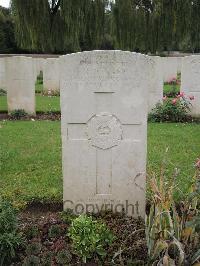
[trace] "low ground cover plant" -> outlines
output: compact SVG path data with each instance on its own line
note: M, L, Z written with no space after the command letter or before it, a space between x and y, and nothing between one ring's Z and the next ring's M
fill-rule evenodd
M107 228L105 224L93 219L92 217L89 217L85 215L81 215L73 221L71 227L70 227L68 236L71 238L73 247L78 256L82 258L83 262L86 263L87 259L91 259L95 255L103 258L107 255L106 248L110 245L111 245L114 239L114 236L111 231Z
M163 97L163 102L159 102L149 115L149 120L153 122L183 122L190 121L191 119L190 110L191 112L192 101L194 100L194 96L187 96L183 93L179 93L176 97L171 99L166 96Z
M24 109L17 109L13 111L10 113L10 115L11 119L18 120L19 120L27 116L28 115Z

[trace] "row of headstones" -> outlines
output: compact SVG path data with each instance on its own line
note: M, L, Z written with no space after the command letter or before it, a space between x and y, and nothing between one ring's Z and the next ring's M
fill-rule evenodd
M32 62L34 66L34 70L36 75L39 75L41 70L44 74L44 89L47 90L59 90L59 82L58 63L58 59L56 58L51 58L47 59L41 58L32 58ZM183 57L152 57L155 59L160 61L162 72L162 77L164 82L166 82L171 78L177 75L177 73L181 72L182 58ZM6 89L5 82L5 68L6 58L1 56L0 61L0 88Z
M23 56L14 56L12 57L0 57L0 88L7 90L6 87L6 63L12 61L13 65L21 64L23 64L19 62L24 62L24 65L27 66L27 62L29 62L29 68L31 69L33 76L35 80L39 74L40 75L41 70L44 74L44 78L43 76L44 82L44 90L59 90L59 77L58 62L58 58L50 58L46 59L42 58L34 58Z
M24 109L28 113L35 114L35 83L39 74L43 71L43 91L59 91L59 63L58 58L40 59L42 58L34 58L23 56L15 56L9 57L0 58L0 88L4 89L7 93L8 112L19 109Z
M28 113L35 113L35 81L41 70L43 73L43 87L45 91L59 90L60 59L58 58L45 59L20 56L16 56L14 57L0 58L0 88L4 88L8 91L8 95L7 99L8 103L8 110L9 112L16 109L23 109ZM192 114L195 115L200 115L200 87L199 83L200 77L200 69L199 56L190 56L185 58L179 57L150 57L152 63L151 82L148 97L148 111L150 112L155 105L160 101L162 101L163 95L163 82L168 81L171 77L176 77L177 73L182 72L181 91L194 95L195 99L193 103Z

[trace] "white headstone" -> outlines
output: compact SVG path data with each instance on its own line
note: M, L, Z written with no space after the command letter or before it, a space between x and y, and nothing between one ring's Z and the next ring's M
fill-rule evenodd
M166 82L173 78L173 77L177 77L178 69L178 62L177 57L161 57L162 67L163 74L163 78L164 82Z
M33 61L35 69L35 75L36 79L37 77L40 73L41 71L44 72L44 68L45 62L46 59L42 58L33 58Z
M9 57L5 59L6 65L6 78L7 96L8 108L8 112L19 109L24 109L27 113L31 114L35 114L35 85L34 68L32 58L28 57L20 56L14 57Z
M5 58L0 58L0 89L2 89L6 90L5 77Z
M191 101L192 105L191 112L193 116L200 116L200 55L195 55L197 56L192 56L184 57L183 61L182 62L182 66L181 85L181 91L185 93L187 97L189 97L194 96L194 100Z
M50 90L51 91L57 91L60 89L59 86L59 63L58 58L49 58L45 60L44 67L43 78L43 82L44 90L46 91Z
M64 208L73 209L75 213L87 212L96 212L107 209L116 212L125 211L128 215L145 217L145 186L147 127L147 108L149 65L149 56L129 52L115 51L92 51L67 55L60 58L61 85L62 143L64 186Z
M182 61L184 57L177 57L177 72L180 73L182 72Z
M161 58L157 56L151 56L150 65L151 63L151 70L149 80L150 89L149 87L148 106L148 112L151 112L154 107L155 107L157 103L162 102L163 96L163 84L164 86L162 75Z

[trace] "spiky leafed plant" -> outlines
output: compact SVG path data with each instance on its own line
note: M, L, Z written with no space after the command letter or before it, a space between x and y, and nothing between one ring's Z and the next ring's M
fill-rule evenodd
M200 195L197 193L199 184L199 170L197 169L193 178L193 183L188 192L188 196L186 200L180 204L179 208L177 208L174 199L174 195L176 188L173 177L170 181L166 182L164 176L164 169L162 166L159 178L154 177L150 178L149 183L151 194L151 204L148 215L146 217L146 235L148 248L148 252L151 262L156 262L168 263L173 266L175 262L182 266L186 257L185 247L190 245L194 247L196 242L197 235L195 226L190 223L199 214L197 204ZM198 260L198 252L196 257Z

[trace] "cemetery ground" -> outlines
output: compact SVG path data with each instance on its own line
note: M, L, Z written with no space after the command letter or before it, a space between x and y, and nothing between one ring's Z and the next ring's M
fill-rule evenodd
M33 119L29 121L18 121L0 120L0 140L1 146L0 153L1 163L0 194L11 202L19 211L18 221L20 230L23 235L23 243L18 250L12 265L74 265L81 264L81 256L75 252L72 243L72 239L68 234L75 216L70 213L62 213L62 191L63 185L61 159L61 144L60 121L43 120L39 121ZM154 176L159 179L161 173L164 169L165 181L175 180L176 187L174 191L174 198L178 206L183 202L190 190L195 171L194 163L199 156L200 146L200 123L152 123L148 122L148 154L147 177L147 203L150 196L149 180ZM107 227L112 233L114 237L111 245L104 246L105 257L94 252L92 258L87 260L88 265L153 265L148 260L148 250L145 235L145 227L143 219L126 218L123 214L112 214L108 212L103 212L98 215L93 215L93 220L105 223ZM36 101L36 112L60 112L59 96L50 97L39 94L42 86L37 86ZM195 253L197 249L192 243L186 249L186 265L190 255ZM7 110L6 96L0 96L0 112ZM164 92L169 92L173 88L166 83ZM13 217L8 215L6 222L13 223L9 219ZM176 86L177 93L180 86ZM12 212L8 207L8 214ZM86 224L87 220L84 224L84 229Z
M1 167L0 194L13 202L14 206L20 209L26 205L30 206L20 213L19 218L19 225L25 237L24 241L25 246L20 248L14 265L21 265L20 261L25 263L22 265L51 265L47 261L53 261L55 265L77 265L80 259L73 251L70 238L66 233L70 226L74 216L69 213L62 214L62 185L61 150L60 121L0 121ZM192 123L148 123L148 175L147 180L154 172L158 177L160 174L161 166L164 162L167 177L171 179L174 174L176 167L179 172L175 178L178 186L175 197L177 203L184 199L191 184L192 178L194 174L194 162L199 155L200 145L200 124ZM108 212L93 218L104 222L117 238L114 241L111 246L106 249L107 255L103 260L103 265L109 265L115 254L114 265L121 265L120 261L127 265L147 265L147 247L145 237L144 222L140 219L128 218L121 215L112 215ZM99 258L94 256L88 265L99 265ZM118 253L122 248L122 254ZM69 259L71 264L68 264Z

